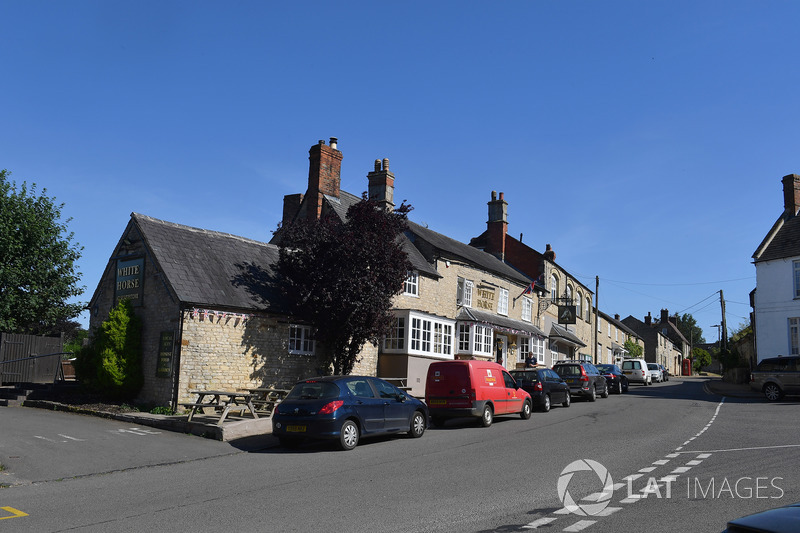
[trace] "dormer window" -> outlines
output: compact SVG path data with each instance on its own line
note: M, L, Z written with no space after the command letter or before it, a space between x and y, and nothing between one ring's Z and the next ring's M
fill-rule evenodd
M457 294L457 305L459 305L467 307L471 307L472 305L473 281L458 277Z
M405 282L404 287L404 294L412 296L419 296L419 276L417 271L408 271L408 275Z

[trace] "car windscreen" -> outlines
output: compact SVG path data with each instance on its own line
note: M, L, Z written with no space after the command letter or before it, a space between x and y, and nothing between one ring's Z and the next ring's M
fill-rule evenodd
M336 398L340 395L340 391L338 387L335 383L324 381L307 381L296 384L286 397L286 400L312 400Z
M659 368L657 364L649 363L648 365L648 369L651 370L659 370Z
M561 376L571 376L580 375L581 373L580 367L576 365L566 365L562 366L558 366L553 369Z

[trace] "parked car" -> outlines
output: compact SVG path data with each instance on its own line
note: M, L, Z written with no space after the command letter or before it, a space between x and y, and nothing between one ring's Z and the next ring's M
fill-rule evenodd
M432 426L442 426L448 418L469 417L477 417L483 427L489 427L496 415L519 414L522 419L529 419L532 411L532 401L529 393L522 389L504 367L494 362L474 360L436 361L429 366L427 375L425 400L430 412Z
M662 372L662 380L665 381L669 381L670 374L666 367L662 366L664 365L659 365L660 368Z
M619 394L628 392L629 386L628 380L619 366L612 364L598 364L594 366L605 376L610 391Z
M781 399L787 394L793 395L800 394L800 356L779 356L777 357L763 359L751 373L750 387L754 390L763 392L768 401L776 401Z
M800 520L800 502L788 505L738 518L727 523L727 528L721 533L797 533Z
M653 363L648 363L647 366L649 373L650 373L652 382L661 382L663 379L662 369L661 371L660 365Z
M576 361L574 362L559 362L553 366L553 370L569 385L570 389L571 395L578 396L586 398L590 401L594 401L599 394L602 398L607 398L609 394L609 389L605 378L593 364Z
M303 380L296 384L281 403L277 404L272 414L273 436L277 437L282 445L288 447L294 446L307 439L336 439L343 450L353 450L362 436L406 432L413 438L421 437L427 428L428 408L424 403L382 379L365 376L326 376Z
M644 385L650 385L652 381L651 375L648 369L647 362L643 359L634 358L623 360L621 368L624 374L630 382L642 383Z
M560 404L565 407L569 407L571 401L570 388L559 375L549 368L524 369L509 372L521 388L530 394L534 407L548 413L552 404Z

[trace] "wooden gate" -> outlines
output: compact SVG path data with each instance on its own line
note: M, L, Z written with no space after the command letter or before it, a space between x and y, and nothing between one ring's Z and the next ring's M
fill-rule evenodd
M63 349L63 336L57 337L50 337L16 334L0 333L0 384L9 383L53 383L60 369L61 357Z

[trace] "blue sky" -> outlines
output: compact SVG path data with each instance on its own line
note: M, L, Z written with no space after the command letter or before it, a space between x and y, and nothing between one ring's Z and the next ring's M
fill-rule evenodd
M718 290L724 291L731 330L749 316L748 294L756 285L751 255L783 208L781 176L800 172L799 48L796 42L800 3L789 1L676 1L345 2L0 1L3 41L0 51L0 168L11 170L13 181L35 182L62 203L83 254L80 265L88 301L132 211L179 223L268 241L281 217L283 195L306 190L309 146L335 136L343 153L342 189L360 195L375 159L388 157L396 177L396 200L406 199L415 207L411 219L464 242L484 231L491 191L503 191L509 204L509 232L540 252L552 243L559 263L593 290L595 275L600 277L600 309L607 313L642 318L649 312L692 312L709 341L716 340L720 314Z

